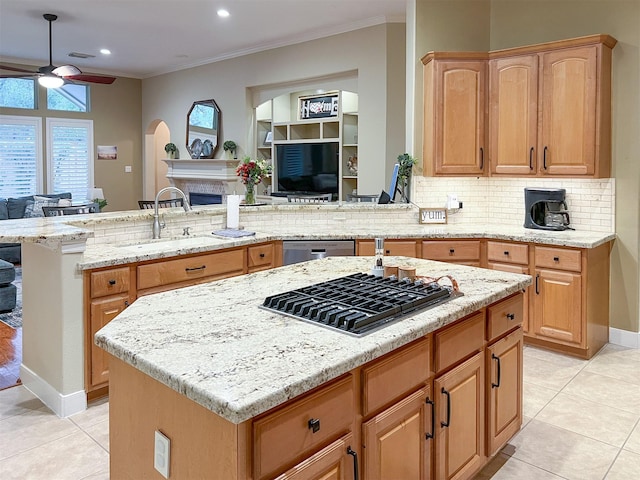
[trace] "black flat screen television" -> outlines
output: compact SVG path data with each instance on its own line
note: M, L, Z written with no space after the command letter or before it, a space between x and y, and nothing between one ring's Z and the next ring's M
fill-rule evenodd
M277 193L282 194L310 194L333 193L333 199L337 200L338 188L339 146L337 142L282 144L276 145L276 159Z

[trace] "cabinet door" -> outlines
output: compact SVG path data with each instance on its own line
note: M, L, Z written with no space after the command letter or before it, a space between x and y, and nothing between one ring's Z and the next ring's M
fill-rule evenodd
M574 175L593 175L595 171L596 125L597 60L597 46L584 47L559 50L542 54L542 81L541 85L542 117L542 132L539 147L540 171L545 174Z
M276 478L276 480L354 480L355 464L357 461L356 451L352 450L353 442L353 435L350 433L336 441Z
M571 344L582 344L583 336L581 291L582 293L582 279L580 274L561 271L540 269L536 270L535 285L534 314L534 332L536 336L550 338Z
M384 247L385 255L398 256L405 256L419 258L418 251L418 242L414 240L384 240ZM359 240L357 243L357 255L362 256L373 256L375 253L375 244L374 240Z
M487 412L487 456L494 456L520 428L522 423L522 384L523 366L522 362L523 334L522 329L520 328L488 347L486 359L487 365L487 382L486 386L488 407Z
M435 165L434 170L436 175L481 175L485 172L486 91L487 64L485 60L471 61L448 61L444 60L435 62L435 100L434 157Z
M485 464L485 445L484 362L484 353L481 352L449 372L437 378L434 383L434 392L436 399L435 475L436 479L464 479L469 478Z
M108 381L109 370L108 363L108 353L94 344L93 339L95 334L128 306L128 294L123 296L111 297L98 300L92 300L90 308L90 335L87 346L90 353L88 357L90 377L90 387L95 387Z
M368 480L384 480L389 479L418 480L430 478L431 466L431 448L433 440L433 401L430 397L430 389L427 385L363 424L364 477Z
M490 81L489 94L490 109L489 114L489 155L492 174L531 175L536 173L535 154L537 139L538 114L537 109L538 97L538 58L535 54L514 57L494 59L489 62Z

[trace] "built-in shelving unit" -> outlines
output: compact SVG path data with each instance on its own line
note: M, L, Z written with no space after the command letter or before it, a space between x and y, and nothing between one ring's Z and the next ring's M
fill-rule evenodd
M357 165L358 149L358 94L340 90L338 116L308 120L299 120L298 98L309 94L309 92L297 92L277 97L256 107L256 159L275 160L275 149L278 144L287 144L319 142L339 142L339 166L338 199L346 200L346 194L357 193L358 183L357 172L350 169L349 165ZM268 132L271 132L271 142L265 142ZM277 185L272 186L277 192ZM277 178L276 171L273 176Z

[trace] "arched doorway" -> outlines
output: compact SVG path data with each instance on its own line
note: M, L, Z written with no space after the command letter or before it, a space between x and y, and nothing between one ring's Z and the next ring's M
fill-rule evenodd
M157 119L151 122L145 133L145 147L143 181L143 195L144 199L154 199L156 192L170 184L166 176L168 169L167 164L161 160L167 156L163 146L170 141L170 130L166 123L161 120Z

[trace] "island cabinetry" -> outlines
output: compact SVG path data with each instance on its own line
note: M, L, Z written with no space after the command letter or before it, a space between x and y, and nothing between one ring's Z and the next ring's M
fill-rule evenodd
M427 259L463 264L473 266L480 266L481 262L481 240L430 240L428 241L422 241L422 253L421 257Z
M384 239L384 254L392 256L406 256L415 258L419 258L419 244L417 240L401 239ZM371 239L365 240L357 240L357 255L362 256L373 256L375 253L375 240Z
M271 478L279 472L299 463L323 446L352 430L356 409L356 398L353 374L349 374L344 377L286 406L255 420L253 424L254 450L254 472L257 479Z
M423 57L424 89L424 122L423 169L425 175L484 175L487 163L485 157L487 141L486 137L487 111L487 53L436 53L432 52Z
M282 265L282 242L274 242L250 246L247 249L247 272L251 273L272 268Z
M89 399L102 395L102 391L107 384L109 374L108 355L105 351L94 344L93 340L94 334L125 309L135 298L135 294L132 288L131 275L131 269L127 267L111 268L92 272L85 277L85 292L89 292L85 304L87 311L88 324L85 330L86 334L85 345L85 382Z
M487 243L487 268L513 273L529 274L529 245L520 243L502 242L489 240ZM527 333L529 329L529 289L527 288L524 292L523 302L524 301L523 317L521 320L523 332Z
M245 273L245 261L246 249L238 248L200 255L182 257L175 259L139 265L137 269L137 285L138 295L147 294L229 277Z

